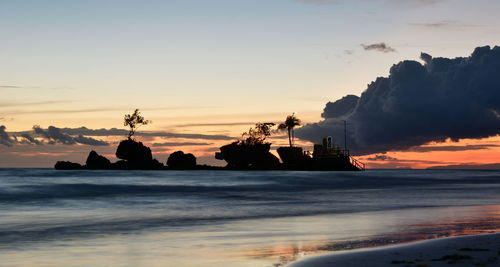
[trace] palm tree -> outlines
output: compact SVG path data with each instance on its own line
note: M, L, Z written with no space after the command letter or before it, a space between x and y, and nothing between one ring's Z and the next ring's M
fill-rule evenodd
M278 125L278 130L283 130L287 128L290 147L293 147L294 134L293 129L294 127L299 126L300 126L301 121L295 115L295 113L291 115L288 115L284 123Z

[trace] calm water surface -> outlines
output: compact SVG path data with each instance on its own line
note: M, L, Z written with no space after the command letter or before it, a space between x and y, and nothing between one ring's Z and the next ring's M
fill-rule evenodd
M176 266L180 267L241 266L257 267L280 266L303 256L330 251L382 245L438 237L496 231L500 229L500 171L486 171L398 170L355 172L249 172L227 171L58 171L46 169L0 169L0 266Z

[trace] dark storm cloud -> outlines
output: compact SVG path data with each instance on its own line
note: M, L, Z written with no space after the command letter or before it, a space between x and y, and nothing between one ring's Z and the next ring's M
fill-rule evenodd
M377 51L385 53L396 52L396 50L385 43L383 42L380 43L368 44L369 45L361 44L364 50L369 51Z
M448 139L456 141L465 138L485 138L500 134L500 47L478 47L470 57L449 59L450 58L434 58L424 53L425 65L415 61L402 61L391 68L389 77L379 77L363 92L352 112L348 114L339 109L340 118L328 115L336 112L329 109L324 114L325 119L318 123L307 125L297 130L297 136L310 141L319 142L323 136L333 136L339 144L344 139L342 120L348 120L348 146L355 155L380 153L392 150L404 150L434 141L439 143Z
M349 114L353 111L356 106L359 99L359 97L354 95L347 95L341 99L334 102L329 102L327 103L323 113L320 115L324 118L330 118L341 117Z
M15 140L10 137L5 130L7 128L3 125L0 125L0 144L6 146L12 146L15 142Z

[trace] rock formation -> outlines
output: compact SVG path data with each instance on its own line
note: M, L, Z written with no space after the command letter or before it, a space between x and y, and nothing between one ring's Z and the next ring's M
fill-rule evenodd
M197 164L196 163L196 157L192 154L190 153L186 154L182 151L178 151L173 153L168 157L167 164L169 168L179 170L186 170L195 169Z
M110 160L109 160L103 156L100 155L96 152L92 150L89 154L87 158L85 168L90 169L109 169L111 168L111 164Z

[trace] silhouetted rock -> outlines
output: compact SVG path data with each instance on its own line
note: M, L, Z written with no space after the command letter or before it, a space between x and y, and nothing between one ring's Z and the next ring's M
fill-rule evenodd
M89 169L108 169L111 167L111 163L108 159L103 156L100 155L96 152L92 150L89 154L87 158L85 167Z
M80 165L80 164L67 161L59 161L55 164L54 168L57 170L71 170L82 169L82 165Z
M112 169L122 170L133 169L129 165L126 160L119 160L119 161L112 163L110 167Z
M154 164L150 147L144 146L142 142L137 142L129 138L129 139L121 141L119 145L115 154L117 158L122 159L127 161L127 169L151 169Z
M251 145L238 142L235 142L228 145L222 146L220 149L219 159L224 159L228 163L227 167L231 169L262 169L266 170L277 169L282 169L278 158L268 151L270 151L270 144L267 143L263 144L253 144Z
M312 158L309 156L304 154L302 147L278 147L277 151L282 161L285 168L295 170L306 170L311 168Z
M131 139L127 139L120 142L120 143L115 154L116 154L117 158L133 162L148 162L152 160L152 154L150 148L146 146L144 146L142 142L137 142Z
M156 159L151 160L150 169L157 170L163 169L166 167L163 164Z
M178 151L171 154L168 159L167 162L168 167L172 169L185 170L195 169L196 167L196 157L192 154L186 154L182 151Z

